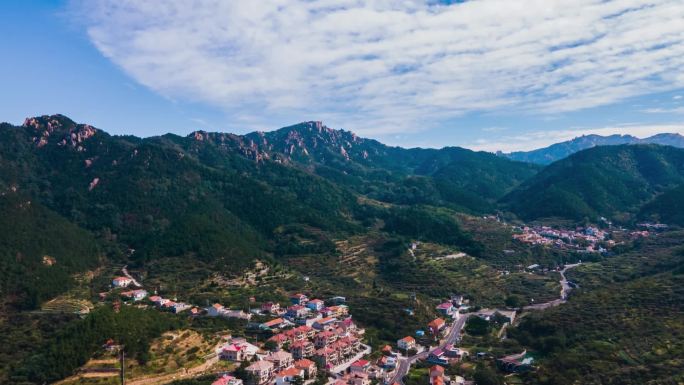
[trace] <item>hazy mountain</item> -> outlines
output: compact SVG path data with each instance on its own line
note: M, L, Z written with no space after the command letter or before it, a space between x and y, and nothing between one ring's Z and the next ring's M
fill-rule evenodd
M664 133L641 139L630 135L612 135L608 136L592 135L587 135L539 149L525 152L521 151L504 154L499 154L510 159L538 164L546 165L567 157L576 152L586 149L598 146L632 144L654 144L665 145L684 148L684 136L674 133Z

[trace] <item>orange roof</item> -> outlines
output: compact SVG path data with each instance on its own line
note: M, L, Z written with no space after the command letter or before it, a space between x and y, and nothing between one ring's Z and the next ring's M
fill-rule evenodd
M443 367L438 365L435 365L431 367L430 370L431 376L433 372L440 372L438 373L442 374L444 373L444 369Z
M281 318L277 318L275 319L274 319L264 323L263 325L267 327L269 327L281 324L285 321Z
M302 369L307 369L311 367L312 365L315 366L315 363L308 359L304 358L299 360L294 363L295 367Z
M218 310L223 308L223 305L216 303L212 306L212 307Z
M432 385L444 385L444 382L443 377L439 376L440 377L435 377L432 382Z
M403 338L400 340L408 343L416 342L415 341L415 339L413 338L414 337L408 336Z
M438 328L442 327L445 323L445 321L441 318L437 318L429 323L428 326L429 327L435 329L433 328Z
M296 376L301 375L301 369L299 369L295 367L291 367L291 368L286 369L278 373L277 374L278 377L292 376Z

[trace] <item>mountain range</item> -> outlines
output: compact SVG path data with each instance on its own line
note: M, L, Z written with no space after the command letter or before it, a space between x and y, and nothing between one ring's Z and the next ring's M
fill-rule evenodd
M483 248L459 225L454 213L481 214L508 211L525 220L558 217L574 220L606 216L626 223L640 217L671 219L681 224L681 207L673 212L670 202L679 200L684 182L684 150L658 145L601 146L580 152L546 167L456 147L432 149L389 147L375 140L361 138L350 132L328 128L320 122L306 122L269 132L256 132L245 135L196 131L185 137L171 134L155 137L113 136L88 124L78 124L62 114L29 118L20 126L0 124L0 220L0 296L19 306L31 308L68 286L72 273L96 266L98 257L139 266L170 258L190 258L224 272L239 271L257 258L279 258L294 252L301 254L330 247L329 240L378 230L389 235L452 245L477 257ZM54 246L57 238L72 246L67 249Z
M607 136L595 135L584 135L568 141L557 143L547 147L529 151L522 151L507 153L499 153L499 155L515 160L543 165L547 165L554 162L565 158L577 152L594 147L599 146L633 144L654 144L671 146L680 148L684 148L684 136L676 133L661 133L642 139L629 135L611 135Z

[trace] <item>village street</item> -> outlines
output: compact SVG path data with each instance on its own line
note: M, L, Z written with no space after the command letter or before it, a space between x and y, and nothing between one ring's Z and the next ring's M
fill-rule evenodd
M468 317L464 315L456 320L450 328L446 336L438 347L428 349L407 358L402 356L399 357L398 361L399 363L395 374L389 383L391 384L395 382L403 385L403 379L409 371L411 365L418 360L427 358L430 353L438 348L443 348L447 345L456 344L460 339L461 332Z

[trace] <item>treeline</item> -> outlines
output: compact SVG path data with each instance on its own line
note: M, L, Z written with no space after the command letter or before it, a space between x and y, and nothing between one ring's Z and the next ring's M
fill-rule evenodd
M158 337L164 332L182 327L186 321L181 318L171 314L154 311L143 310L128 306L123 306L117 314L111 307L99 307L84 319L70 324L48 341L40 348L38 353L28 359L14 371L13 380L17 382L26 381L37 383L52 382L72 375L75 369L83 365L107 340L112 339L117 343L124 345L124 349L128 357L144 363L148 360L149 345L153 339Z

